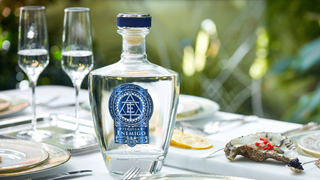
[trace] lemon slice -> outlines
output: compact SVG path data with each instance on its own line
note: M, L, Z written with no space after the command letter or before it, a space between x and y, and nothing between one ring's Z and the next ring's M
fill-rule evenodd
M171 141L170 145L171 144L172 145L176 145L181 144L180 139L180 138L182 134L182 132L177 130L174 130Z
M183 134L183 132L179 130L174 130L170 144L171 145L178 147L186 148L190 148L189 147L184 145L180 142L180 138Z
M194 134L182 134L184 135L180 136L180 142L184 145L191 148L198 149L204 149L211 148L212 146L212 144L210 140L202 136Z

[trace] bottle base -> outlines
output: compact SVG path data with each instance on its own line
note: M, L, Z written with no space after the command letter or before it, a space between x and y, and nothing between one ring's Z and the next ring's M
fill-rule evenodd
M153 174L156 174L160 172L163 166L163 160L159 160L159 159L160 158L152 157L138 157L140 156L132 157L126 157L116 156L118 157L111 156L107 156L103 155L104 157L105 163L107 168L112 174L121 175L125 174L130 168L135 167L140 168L141 171L139 175L146 176ZM163 159L162 156L160 159Z

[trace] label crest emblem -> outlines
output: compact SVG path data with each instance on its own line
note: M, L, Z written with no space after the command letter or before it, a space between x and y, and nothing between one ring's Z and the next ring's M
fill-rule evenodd
M128 146L133 147L137 144L149 144L149 121L153 113L153 102L151 97L147 90L137 85L133 84L125 84L119 86L113 90L109 100L109 111L111 116L114 121L114 131L115 143L120 144L127 144Z

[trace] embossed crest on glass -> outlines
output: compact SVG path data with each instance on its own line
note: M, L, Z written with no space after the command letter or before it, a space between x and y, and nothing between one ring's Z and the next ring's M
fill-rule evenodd
M145 48L145 36L150 32L151 22L151 16L148 14L132 13L122 13L117 16L118 33L123 36L121 60L114 64L92 71L89 76L89 88L91 109L97 137L104 160L108 170L113 173L119 174L123 174L132 167L138 167L142 170L141 174L151 174L158 173L162 168L169 146L175 122L179 91L179 77L177 73L173 71L154 64L148 61Z
M45 7L41 6L25 6L20 8L19 24L18 43L18 54L17 58L18 64L21 68L27 75L31 84L32 90L32 99L31 103L32 107L32 125L31 130L22 131L17 134L17 138L22 139L39 142L47 140L51 138L52 136L51 132L44 130L37 130L36 114L35 93L35 89L39 75L46 68L49 63L48 47L48 38L46 20Z

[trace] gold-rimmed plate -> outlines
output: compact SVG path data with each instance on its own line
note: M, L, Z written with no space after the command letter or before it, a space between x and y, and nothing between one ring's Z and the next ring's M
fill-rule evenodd
M15 97L9 96L5 94L0 93L0 116L8 115L11 114L15 113L24 109L30 105L29 100L24 98L19 97Z
M0 155L2 158L0 165L0 173L2 173L21 170L30 168L38 165L46 161L49 157L49 155L47 151L43 150L44 149L28 144L8 143L0 140Z
M298 147L304 152L310 155L315 157L320 158L320 131L315 131L315 132L305 135L299 138L297 142Z
M32 146L43 149L44 150L48 152L49 156L49 158L44 162L28 169L25 169L13 172L0 172L0 177L18 176L22 175L29 174L46 170L59 166L63 164L69 160L71 156L69 152L59 147L43 143L32 142L28 141L20 140L4 139L0 139L0 143L14 144L27 145Z

